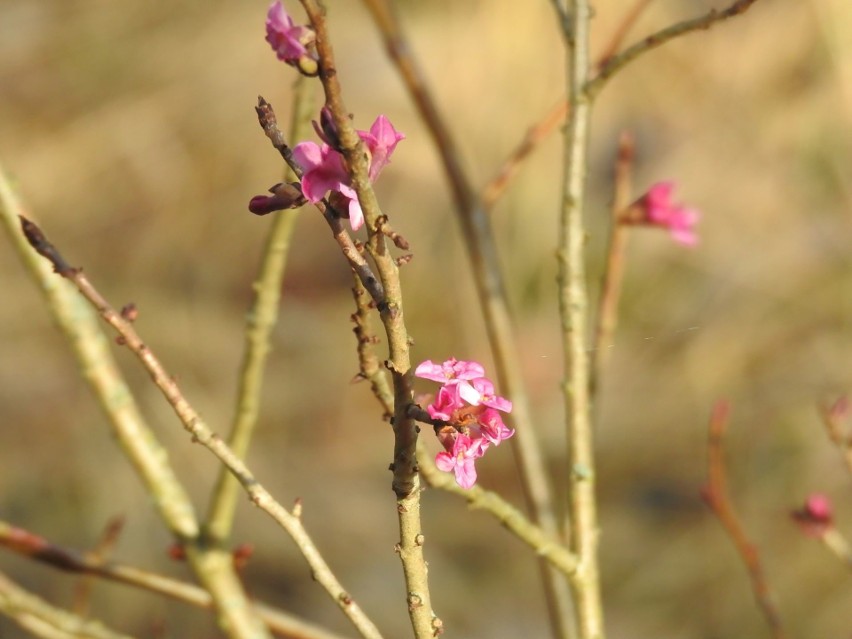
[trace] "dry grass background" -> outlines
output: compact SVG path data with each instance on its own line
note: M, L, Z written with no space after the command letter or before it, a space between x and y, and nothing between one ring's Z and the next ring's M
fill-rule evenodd
M655 51L612 82L598 103L591 160L591 274L599 274L615 139L625 127L638 136L637 190L661 178L676 179L683 200L703 210L700 247L684 250L656 231L634 233L622 317L602 398L598 431L604 584L610 638L697 639L768 636L733 548L697 496L705 474L705 428L711 404L722 395L734 402L728 457L738 508L763 557L785 621L794 637L847 637L852 619L849 573L791 524L786 513L814 489L835 497L841 527L852 534L848 477L821 429L814 406L852 388L852 285L851 281L852 6L843 0L761 0L746 16ZM285 113L293 71L275 60L263 38L264 2L4 0L0 2L0 155L44 229L117 305L133 300L142 310L137 326L211 424L223 433L230 419L245 311L268 220L247 214L247 199L279 180L280 162L257 126L252 107L259 92ZM285 503L302 496L307 524L342 580L392 638L407 636L388 463L392 441L366 386L349 384L357 368L350 326L349 275L316 214L307 210L300 217L266 388L260 431L248 461L262 481ZM0 516L72 547L90 547L107 518L122 512L129 519L115 558L178 576L187 571L165 557L169 542L26 274L7 244L0 247ZM413 245L415 260L402 272L415 359L488 358L483 329L446 187L433 150L360 2L328 2L347 102L362 129L383 112L407 135L377 187L385 209ZM562 94L563 54L549 3L496 0L399 2L405 23L476 182L482 185L525 131ZM435 606L453 637L544 637L545 625L537 572L525 549L484 515L468 511L452 497L429 491L423 500ZM556 474L564 474L554 250L560 171L557 136L542 146L494 212L540 434ZM252 592L264 599L352 634L282 533L246 502L240 509L236 538L258 548L246 574ZM139 637L212 637L217 632L204 614L119 586L100 585L95 591L95 615ZM202 512L216 464L202 448L192 445L134 360L119 351L120 360ZM75 579L3 553L0 567L52 601L67 604ZM706 0L658 0L642 19L632 37L719 5ZM521 502L510 450L503 446L481 464L482 482ZM599 48L629 3L598 1L593 33ZM0 618L0 638L20 636Z

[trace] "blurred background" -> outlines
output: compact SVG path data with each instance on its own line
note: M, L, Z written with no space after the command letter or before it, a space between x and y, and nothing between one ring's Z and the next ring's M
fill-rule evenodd
M603 389L597 426L603 579L609 638L699 639L769 636L734 548L698 495L706 473L706 426L713 401L724 396L734 405L727 445L731 487L746 529L760 549L781 614L792 637L849 637L852 601L848 570L793 525L788 514L812 491L824 491L838 503L838 526L851 535L850 479L821 425L816 408L852 387L852 40L852 5L842 0L761 0L746 15L653 51L613 80L598 100L591 148L589 278L596 297L608 222L614 152L620 131L632 131L637 139L636 196L658 179L676 180L676 198L702 211L699 247L684 249L662 231L640 228L631 234L621 319ZM214 429L225 434L231 419L244 322L259 256L271 219L249 215L247 201L281 179L282 163L258 127L253 106L262 93L286 121L295 71L276 60L264 38L265 2L0 0L0 158L45 231L117 307L132 300L141 309L137 327ZM259 431L248 461L260 480L285 504L302 497L305 523L341 580L390 638L410 636L395 545L398 535L389 472L392 438L366 385L350 383L357 370L350 316L350 274L317 213L307 208L300 214L268 374ZM69 547L91 548L110 516L128 518L114 559L189 579L187 568L168 559L169 537L123 457L32 281L5 239L0 254L0 517ZM412 244L415 260L402 271L415 360L457 358L491 361L448 190L434 150L362 4L329 0L330 22L348 107L363 130L382 112L406 135L377 186L384 211ZM563 96L564 50L549 2L410 0L398 3L408 33L477 186L484 185L528 128ZM554 249L561 171L558 134L540 146L494 211L539 436L556 478L565 478ZM547 624L536 563L523 546L485 514L470 511L452 496L428 490L423 505L434 603L451 637L545 637ZM246 501L239 510L235 541L257 548L245 574L252 595L352 636L347 623L317 585L287 536ZM116 628L141 637L216 637L207 614L121 585L97 584L92 613ZM192 445L169 408L127 351L115 353L202 514L217 464L203 448ZM2 551L0 568L56 605L69 605L76 579ZM727 4L708 0L658 0L644 13L627 42L671 23ZM504 445L480 463L481 484L522 503L511 451ZM599 52L631 2L596 2L592 41ZM23 636L0 618L0 638Z

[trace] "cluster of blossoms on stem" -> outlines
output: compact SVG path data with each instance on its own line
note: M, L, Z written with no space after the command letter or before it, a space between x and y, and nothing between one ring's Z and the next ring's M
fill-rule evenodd
M476 362L459 360L452 358L440 364L427 360L418 365L414 372L416 376L438 382L442 384L433 402L426 407L431 419L446 423L436 431L444 450L437 454L436 465L445 472L454 471L457 484L466 489L473 487L477 478L475 460L483 456L491 444L497 445L515 433L504 424L500 412L510 413L512 409L512 402L495 394L494 384L485 376L484 366Z
M654 226L668 229L673 239L677 242L687 246L694 246L699 241L694 228L700 217L699 211L672 202L671 195L675 185L672 181L663 181L654 184L635 202L630 206L619 221L624 224Z
M296 144L292 151L294 160L302 172L300 183L274 185L270 190L273 195L259 195L252 198L248 210L258 215L265 215L274 211L298 207L306 201L317 203L329 194L329 201L333 208L348 217L352 230L358 230L364 223L364 215L341 151L339 133L330 110L326 106L320 112L320 124L314 123L314 127L321 139L321 145L309 140ZM297 68L306 75L316 75L318 67L315 53L309 49L317 37L309 26L296 25L279 0L270 5L266 19L266 37L279 59ZM368 178L374 183L384 167L388 164L396 146L405 136L397 131L386 116L379 115L368 131L357 130L369 159Z
M325 107L321 116L322 127L314 125L324 141L320 145L310 141L298 143L293 150L294 159L303 171L301 182L302 191L307 200L316 204L329 192L339 194L335 199L336 206L347 210L351 228L356 231L364 224L364 218L361 206L340 152L332 118ZM379 115L373 123L369 131L357 131L370 159L368 174L370 181L375 182L384 167L388 164L396 146L405 136L395 130L389 119L383 115Z

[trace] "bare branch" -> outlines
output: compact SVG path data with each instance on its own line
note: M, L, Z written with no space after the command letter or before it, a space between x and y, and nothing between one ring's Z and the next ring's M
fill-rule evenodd
M0 521L0 545L13 552L61 570L96 577L123 584L171 598L201 608L213 608L213 600L209 592L195 585L133 567L110 562L105 563L69 549L58 546L35 534ZM262 603L255 603L258 614L272 632L293 639L344 639L338 635L316 625Z
M0 611L11 619L22 628L38 636L48 639L131 639L131 637L111 630L99 621L84 618L53 606L15 584L0 572Z
M708 481L702 493L702 497L717 517L736 548L748 572L754 596L775 639L782 639L786 637L777 608L772 600L768 583L765 576L757 547L749 540L741 523L733 508L727 484L727 473L724 455L724 439L729 419L730 407L726 402L720 401L715 405L709 426L708 447Z
M207 425L183 395L177 383L128 322L105 300L80 269L69 266L34 223L22 217L23 232L39 253L51 260L58 272L71 281L102 317L120 335L122 344L126 346L139 358L155 385L159 388L194 441L203 445L226 465L245 489L253 503L273 518L292 538L311 567L314 576L363 636L370 639L381 638L379 631L337 580L304 528L298 516L288 511L258 482L243 462ZM58 265L64 265L60 273Z
M622 69L645 53L662 45L678 37L700 30L706 30L718 23L744 13L754 4L757 0L738 0L722 11L714 9L703 16L674 24L644 38L621 53L613 56L601 67L596 76L587 82L585 86L585 91L589 99L594 99L609 79Z

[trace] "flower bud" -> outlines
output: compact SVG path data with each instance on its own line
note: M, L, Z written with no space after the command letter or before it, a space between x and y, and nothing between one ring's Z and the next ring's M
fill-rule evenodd
M320 110L320 122L312 121L313 127L319 138L323 140L332 149L342 154L342 147L339 135L339 131L329 107L326 105Z
M306 201L298 182L293 183L279 183L269 189L273 196L257 195L251 199L248 207L251 212L256 215L266 215L275 211L301 207Z

